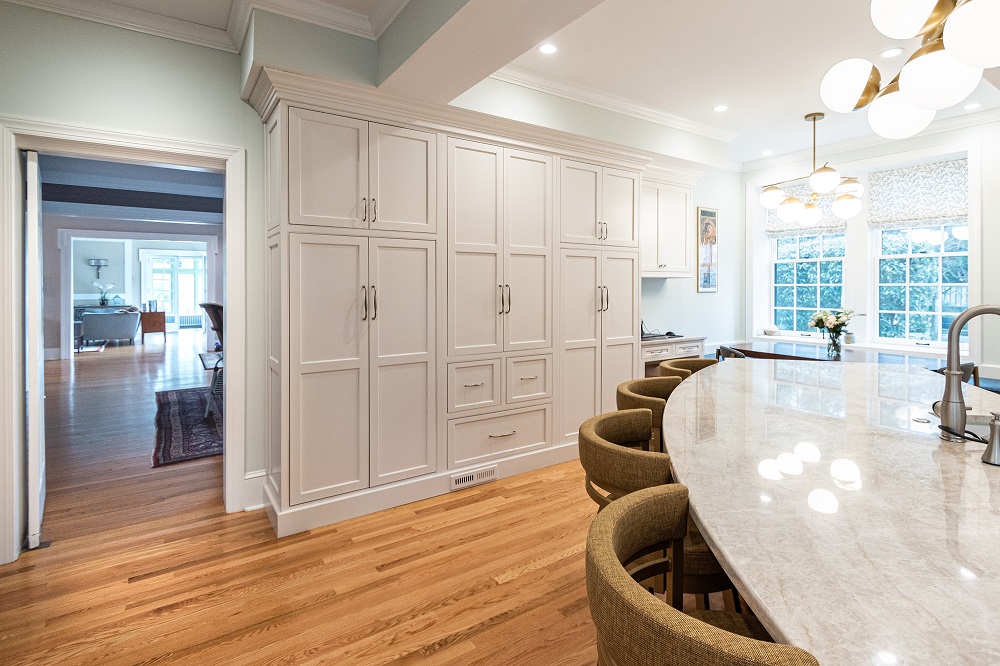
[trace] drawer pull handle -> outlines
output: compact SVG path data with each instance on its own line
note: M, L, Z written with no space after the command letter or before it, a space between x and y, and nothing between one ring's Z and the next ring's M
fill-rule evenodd
M480 382L481 383L467 384L463 385L468 388L476 387L480 387L484 385L484 383Z
M521 380L524 381L537 379L539 377L537 375L533 376L521 377Z
M489 438L499 438L506 437L514 435L517 431L516 430L512 430L512 431L508 433L498 434L491 434L490 433Z

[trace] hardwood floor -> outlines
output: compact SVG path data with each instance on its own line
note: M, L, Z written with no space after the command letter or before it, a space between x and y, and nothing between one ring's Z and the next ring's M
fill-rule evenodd
M263 511L225 515L221 499L221 457L150 469L155 389L208 384L208 374L183 352L184 340L158 344L153 335L144 348L118 348L46 365L49 487L43 535L52 546L26 553L16 562L0 568L0 664L412 664L594 664L596 652L584 581L584 541L595 507L583 490L583 472L575 461L276 540Z

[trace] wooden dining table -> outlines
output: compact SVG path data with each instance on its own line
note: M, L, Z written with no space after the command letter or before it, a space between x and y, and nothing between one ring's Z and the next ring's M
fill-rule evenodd
M823 665L1000 664L1000 468L981 463L984 445L941 441L930 405L943 394L944 378L922 367L903 363L825 363L778 359L729 359L686 378L667 400L661 428L676 480L689 488L691 515L734 584L775 640L811 651ZM967 384L962 386L972 415L1000 411L1000 396Z
M947 364L943 353L939 356L928 354L865 350L844 346L840 355L831 357L827 352L826 345L783 341L779 342L761 341L727 344L730 348L738 350L748 357L753 358L830 361L894 364L909 364L935 369L943 368Z

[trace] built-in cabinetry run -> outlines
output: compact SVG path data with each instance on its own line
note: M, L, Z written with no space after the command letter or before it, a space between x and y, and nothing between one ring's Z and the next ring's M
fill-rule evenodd
M685 336L672 338L657 338L641 341L641 356L645 369L645 376L658 376L658 366L661 361L676 358L704 357L704 342L706 338L702 336Z
M563 159L560 168L560 203L561 243L613 246L632 248L638 247L639 239L638 216L639 184L639 174L631 171Z
M614 406L615 386L639 373L639 172L647 159L627 150L582 141L571 160L528 135L515 139L472 129L480 116L447 109L461 118L452 123L385 109L377 92L348 90L351 101L268 85L291 75L265 70L251 100L267 124L266 224L267 452L264 504L279 536L443 493L482 465L496 465L498 478L576 457L576 432L583 421ZM553 133L553 141L568 150L573 140Z
M690 186L657 181L647 177L643 179L640 204L640 252L642 277L695 277L694 259L696 238Z

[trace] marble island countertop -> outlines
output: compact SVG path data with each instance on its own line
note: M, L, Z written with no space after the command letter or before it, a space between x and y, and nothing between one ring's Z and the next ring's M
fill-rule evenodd
M944 377L917 366L748 359L728 361L699 372L680 384L667 402L662 429L677 480L689 487L692 515L730 576L775 639L810 650L822 664L1000 664L1000 469L980 462L984 445L941 441L930 406L943 394ZM965 385L966 400L975 415L1000 410L1000 396Z

